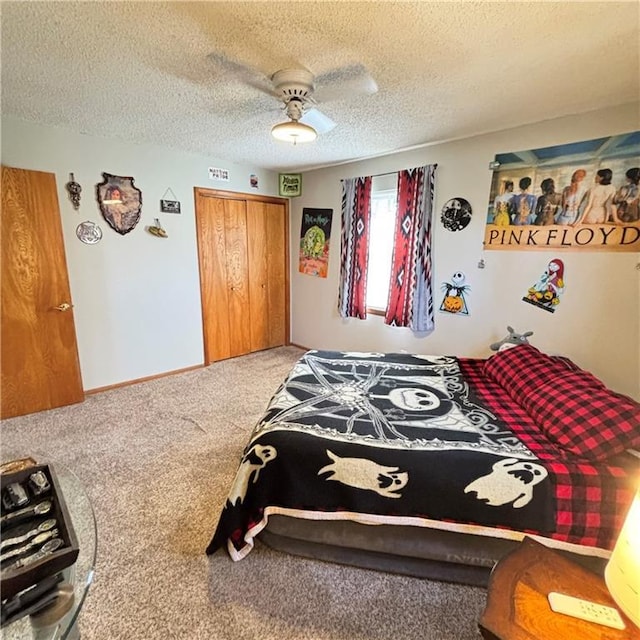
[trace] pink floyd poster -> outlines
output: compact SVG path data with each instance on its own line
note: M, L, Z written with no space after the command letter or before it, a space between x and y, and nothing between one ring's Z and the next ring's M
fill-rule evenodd
M300 239L299 272L305 274L323 278L327 278L331 226L333 213L332 209L303 208Z
M537 250L640 251L640 130L618 135L541 148L497 154L491 166L494 170L490 192L484 242L484 249L511 250Z

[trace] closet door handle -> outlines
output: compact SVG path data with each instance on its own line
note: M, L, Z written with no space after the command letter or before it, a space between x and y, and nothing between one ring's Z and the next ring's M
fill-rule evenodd
M59 305L54 307L54 309L61 312L65 312L71 309L72 305L66 302L64 302Z

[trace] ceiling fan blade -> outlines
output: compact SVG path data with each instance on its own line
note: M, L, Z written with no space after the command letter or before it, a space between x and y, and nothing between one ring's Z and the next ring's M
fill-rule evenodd
M307 124L315 129L317 133L321 135L330 131L337 126L334 121L316 108L312 108L305 112L303 116L300 120L303 124Z
M362 64L354 64L327 72L315 78L315 90L313 96L317 102L327 102L336 100L347 99L363 95L372 95L378 92L378 85L372 76Z
M251 67L228 57L224 53L212 52L206 58L212 63L212 67L217 70L217 75L229 79L235 79L240 83L245 84L271 96L277 97L273 87L271 79L257 69Z

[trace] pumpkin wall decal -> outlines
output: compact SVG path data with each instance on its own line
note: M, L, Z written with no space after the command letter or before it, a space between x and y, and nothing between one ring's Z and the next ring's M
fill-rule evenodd
M463 309L464 303L463 298L457 295L453 296L449 295L445 296L443 304L444 310L453 313L457 313Z

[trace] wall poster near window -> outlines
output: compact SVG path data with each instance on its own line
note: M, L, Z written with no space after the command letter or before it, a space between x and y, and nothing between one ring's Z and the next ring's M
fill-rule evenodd
M640 131L550 147L498 154L495 158L484 241L484 249L520 250L541 249L569 250L640 251Z
M333 209L303 208L300 239L299 272L323 278L327 278L330 237Z

